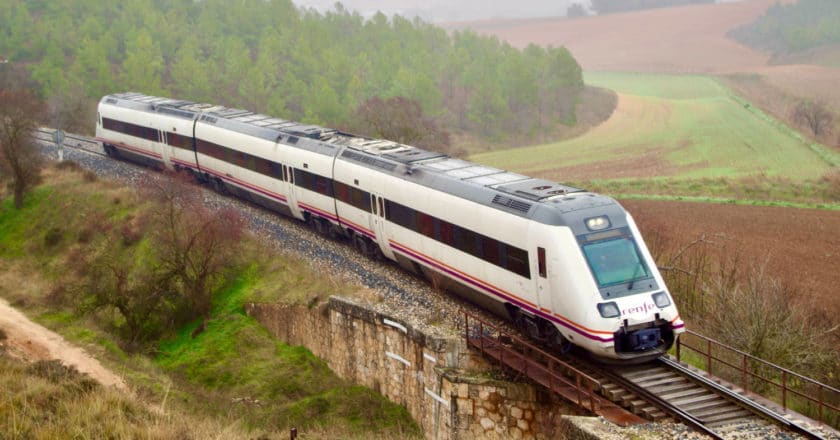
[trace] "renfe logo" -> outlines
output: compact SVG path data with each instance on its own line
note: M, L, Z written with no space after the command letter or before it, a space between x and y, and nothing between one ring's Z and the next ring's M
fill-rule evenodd
M649 311L657 309L656 305L652 303L647 302L642 305L627 308L622 310L622 316L629 315L641 314L645 314Z

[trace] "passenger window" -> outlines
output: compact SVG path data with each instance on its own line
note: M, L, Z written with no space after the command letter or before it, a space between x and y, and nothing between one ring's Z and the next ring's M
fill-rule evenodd
M538 246L538 269L540 277L547 278L546 260L545 249Z

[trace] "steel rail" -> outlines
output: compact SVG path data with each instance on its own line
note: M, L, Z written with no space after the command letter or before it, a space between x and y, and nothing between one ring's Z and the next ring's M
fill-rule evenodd
M64 147L74 148L74 149L101 156L108 156L102 151L98 151L80 146L79 143L91 144L96 146L100 146L99 142L89 137L66 133L65 134L65 140L63 144ZM34 137L37 141L53 144L52 134L55 132L55 129L40 127L34 130L36 134ZM66 141L73 140L77 141L76 146ZM46 135L46 138L37 135Z
M824 440L824 437L814 432L799 424L795 423L767 407L762 405L735 391L723 386L669 358L663 357L656 360L657 362L680 373L681 374L711 389L718 394L723 395L756 414L762 417L769 419L777 424L811 439L815 439Z
M595 366L599 372L626 389L647 402L652 404L696 431L717 440L724 440L725 438L713 430L697 418L652 392L628 379L625 378L611 370L610 366Z

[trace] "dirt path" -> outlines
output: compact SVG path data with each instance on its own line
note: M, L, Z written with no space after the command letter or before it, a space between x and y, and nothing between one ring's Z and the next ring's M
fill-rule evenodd
M69 343L61 336L30 320L24 315L9 305L5 299L0 298L0 327L6 335L6 339L0 342L10 354L28 361L48 360L57 359L66 365L73 366L80 372L85 373L106 386L111 386L124 391L129 390L123 379L101 365L99 361L88 354L84 350Z

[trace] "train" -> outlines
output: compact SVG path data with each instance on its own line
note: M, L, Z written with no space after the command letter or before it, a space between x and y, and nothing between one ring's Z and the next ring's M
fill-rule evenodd
M663 355L685 329L671 295L631 216L612 198L569 186L475 163L425 149L224 106L125 92L104 96L97 105L96 138L109 156L188 173L222 193L232 194L311 225L319 233L348 240L357 250L371 257L390 260L409 271L439 282L445 289L511 321L536 340L564 352L576 346L602 359L620 362L641 362Z

